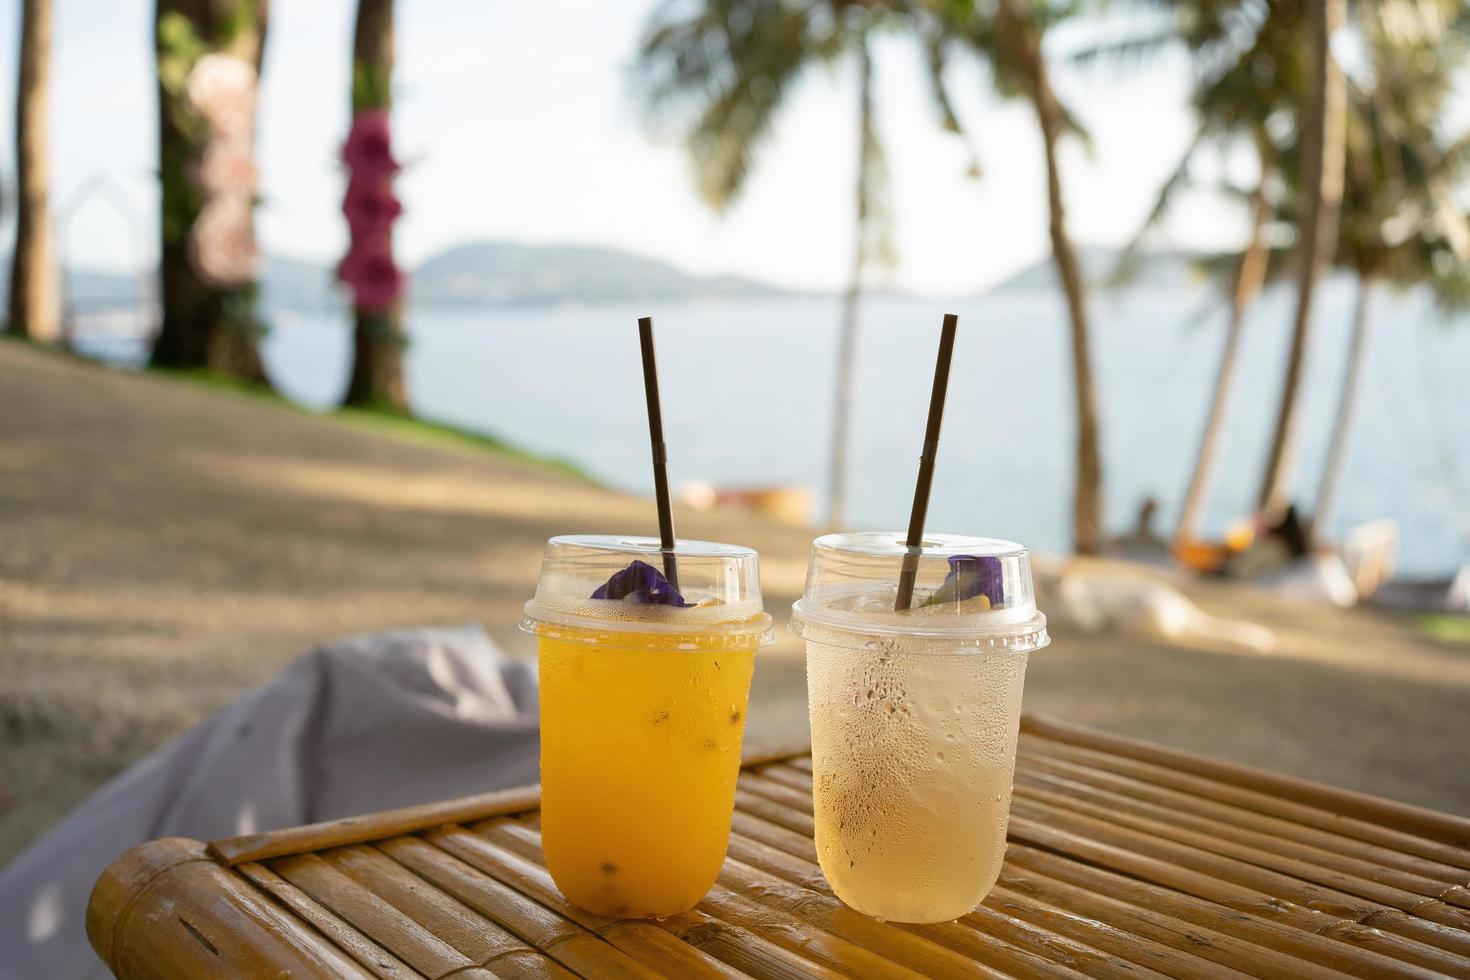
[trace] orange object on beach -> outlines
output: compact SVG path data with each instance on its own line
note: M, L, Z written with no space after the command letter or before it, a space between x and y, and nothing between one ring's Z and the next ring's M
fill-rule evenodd
M1197 539L1183 539L1175 542L1173 549L1174 560L1180 565L1197 572L1208 574L1218 572L1231 552L1224 544Z

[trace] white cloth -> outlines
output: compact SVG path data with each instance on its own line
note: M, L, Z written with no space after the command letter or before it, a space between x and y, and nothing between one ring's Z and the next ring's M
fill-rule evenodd
M532 664L507 658L478 627L398 630L328 643L295 662L270 683L247 694L106 784L0 873L0 979L57 980L108 975L86 940L83 917L92 886L107 865L129 847L162 836L187 836L205 841L533 783L538 779L537 687Z

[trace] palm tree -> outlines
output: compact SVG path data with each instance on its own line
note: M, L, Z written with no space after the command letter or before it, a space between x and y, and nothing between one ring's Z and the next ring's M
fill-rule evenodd
M1463 32L1451 26L1457 10L1454 0L1426 0L1414 5L1401 5L1390 19L1378 5L1358 5L1359 32L1370 60L1373 77L1366 91L1354 91L1347 144L1349 160L1336 262L1356 275L1358 288L1345 370L1310 527L1315 537L1323 531L1339 485L1367 347L1371 299L1381 282L1404 288L1429 283L1443 308L1470 305L1463 283L1470 281L1470 228L1462 211L1454 206L1445 188L1462 186L1470 172L1470 136L1448 144L1442 138L1457 76L1464 68L1470 48Z
M1250 227L1247 242L1236 260L1225 335L1208 411L1174 535L1176 544L1184 544L1198 537L1196 529L1203 514L1228 411L1238 359L1246 314L1258 295L1269 271L1270 255L1264 233L1270 213L1265 187L1268 178L1264 171L1257 186L1250 196Z
M996 0L992 12L980 13L974 0L929 0L914 13L925 19L937 15L942 41L931 49L942 56L930 59L937 92L944 91L942 46L948 41L956 41L990 64L997 90L1006 96L1024 96L1033 107L1042 138L1046 164L1050 238L1054 260L1067 307L1070 332L1076 435L1076 469L1073 508L1073 542L1078 553L1095 553L1102 545L1102 472L1097 401L1089 337L1086 287L1067 225L1058 154L1059 141L1069 133L1080 133L1080 127L1056 96L1042 49L1044 31L1067 10L1031 0ZM946 121L953 122L953 113L945 112Z
M10 282L8 330L36 342L53 342L59 334L59 309L57 271L54 266L49 208L48 139L49 70L51 42L51 0L23 0L19 71L16 100L16 164L17 198L16 235Z
M1290 481L1298 424L1298 392L1305 364L1316 287L1336 248L1339 207L1343 193L1346 122L1346 80L1329 47L1332 34L1344 21L1346 0L1310 0L1307 23L1311 55L1310 94L1302 114L1302 207L1298 238L1297 300L1289 357L1258 504L1268 517L1282 513L1290 502Z
M718 212L730 206L742 190L761 142L765 139L788 91L809 67L851 56L858 66L858 158L855 197L855 239L848 283L843 297L837 362L828 520L839 527L845 519L847 459L859 306L868 265L892 260L886 169L874 111L871 36L893 11L884 3L853 0L704 0L699 4L666 3L654 14L641 45L640 65L650 110L685 113L685 138L703 199Z
M1303 70L1300 4L1283 2L1263 8L1249 0L1195 0L1165 5L1169 18L1161 30L1152 29L1082 51L1073 59L1083 63L1106 59L1130 63L1173 44L1183 44L1197 67L1191 104L1197 120L1196 133L1161 190L1147 220L1125 251L1114 278L1126 281L1148 236L1171 215L1181 189L1201 190L1192 173L1199 151L1209 146L1224 154L1236 147L1246 147L1258 162L1255 185L1245 190L1226 180L1208 190L1246 203L1249 227L1246 243L1235 257L1203 257L1198 264L1211 273L1228 264L1232 273L1227 290L1229 313L1213 391L1175 532L1176 544L1193 540L1206 503L1228 411L1246 315L1272 269L1270 240L1277 235L1287 187L1280 178L1282 146L1272 135L1272 120L1292 117L1299 109Z
M159 151L161 198L161 296L163 317L150 360L158 367L209 369L266 385L257 343L263 329L255 315L257 260L252 213L255 201L254 132L257 83L266 36L269 0L157 0L155 41L159 84Z
M407 413L409 406L402 361L405 344L400 274L393 260L391 225L400 207L390 188L394 165L387 139L394 50L394 0L359 0L355 29L351 102L355 135L360 135L364 126L379 126L387 168L361 165L349 157L349 165L370 173L353 173L348 193L349 222L353 225L353 248L344 262L344 272L355 289L353 362L344 404Z

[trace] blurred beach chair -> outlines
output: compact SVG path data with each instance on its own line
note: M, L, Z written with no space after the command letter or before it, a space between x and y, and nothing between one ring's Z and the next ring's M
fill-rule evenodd
M1359 526L1347 532L1339 549L1344 565L1360 597L1371 596L1384 583L1392 579L1397 571L1397 557L1399 538L1397 523L1390 519L1381 519Z
M1393 580L1382 585L1372 597L1373 604L1378 607L1406 612L1447 613L1470 614L1470 565L1462 567L1453 577L1422 580Z
M1325 604L1341 608L1350 608L1359 602L1359 592L1343 559L1335 552L1326 551L1314 554L1254 577L1254 583L1285 599L1314 604Z

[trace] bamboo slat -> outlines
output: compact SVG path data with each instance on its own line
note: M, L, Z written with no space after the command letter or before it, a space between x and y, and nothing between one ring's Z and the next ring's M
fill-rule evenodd
M356 883L316 854L303 854L280 858L271 863L271 870L362 931L372 936L413 968L429 976L436 976L477 965L473 961L420 924L400 912L379 896Z
M322 848L361 843L433 827L534 809L539 805L539 788L535 786L386 811L361 817L352 817L265 833L216 840L209 844L209 853L227 865L313 851Z
M310 976L365 977L370 975L347 954L312 930L298 928L288 911L216 863L204 859L200 842L168 837L131 850L106 870L94 890L87 914L87 932L94 949L118 975L184 979L211 976Z
M239 873L283 903L295 914L341 948L374 976L388 978L415 975L415 971L359 930L327 909L293 884L284 880L261 864L249 862L238 867Z
M1356 818L1449 844L1462 850L1470 849L1470 819L1249 767L1180 750L1163 748L1143 741L1073 725L1044 716L1026 714L1022 721L1022 731L1047 739L1102 750L1114 755L1155 763L1339 814Z
M1129 775L1146 782L1175 787L1208 799L1221 801L1264 814L1273 815L1440 862L1462 870L1470 870L1470 850L1456 844L1416 835L1389 824L1379 824L1347 814L1306 804L1288 796L1274 796L1258 789L1218 780L1156 762L1111 754L1104 750L1069 742L1054 742L1023 733L1020 746L1021 752L1034 751L1048 756L1072 760L1105 771Z
M1256 894L1268 898L1275 913L1307 928L1340 930L1346 940L1437 970L1460 959L1426 943L1440 933L1437 924L1328 888L1234 858L1218 856L1203 849L1137 831L1117 821L1110 822L1067 812L1022 795L1013 798L1012 813L1065 830L1079 831L1095 839L1115 841L1121 847L1184 868L1198 868L1223 887L1239 887L1253 896L1242 900L1248 907L1256 904Z
M1062 930L1097 923L1105 932L1118 934L1129 949L1134 937L1145 937L1189 954L1191 959L1205 959L1242 972L1267 976L1317 978L1343 977L1344 973L1295 956L1276 946L1255 944L1201 924L1217 916L1213 911L1194 915L1182 897L1171 904L1167 891L1152 895L1145 893L1149 886L1134 881L1131 893L1123 880L1110 881L1107 873L1081 865L1080 877L1089 878L1093 890L1042 875L1019 863L1024 850L1014 845L1007 851L1009 862L988 902L1025 916L1036 907L1055 908L1068 918L1056 924ZM1286 930L1260 922L1263 931L1278 930L1271 940L1291 939ZM1025 895L1036 904L1011 904L1010 895ZM1184 976L1186 967L1172 963L1169 971ZM1238 916L1238 921L1248 922L1250 917ZM1050 856L1037 852L1041 861Z
M332 865L384 899L400 911L425 927L470 959L506 977L569 977L573 974L512 934L412 873L382 852L370 847L357 845L323 852L322 856Z
M682 943L651 922L612 919L579 909L560 897L548 873L512 851L480 834L473 834L460 827L430 832L426 839L470 864L506 883L529 899L540 903L593 931L613 946L664 975L696 977L735 977L739 973L703 951Z
M1098 948L1095 941L1101 934L1108 945L1116 945L1101 924L1089 923L1079 929L1077 923L1068 919L1061 930L1050 931L1024 919L983 907L967 917L967 924L981 929L956 929L952 923L904 928L985 961L1003 963L1011 974L1033 975L1038 964L1023 951L1045 954L1053 963L1067 966L1091 976L1158 976L1148 965L1155 964L1175 976L1224 976L1233 973L1212 968L1208 962L1197 962L1144 938L1132 936L1127 944L1129 959L1116 958ZM732 854L783 880L831 894L816 867L808 861L810 842L802 838L794 853L738 838L732 844ZM804 824L805 814L793 807L782 810L766 808L772 819L786 822L787 829ZM765 887L754 881L752 887Z
M1018 778L1018 795L1133 828L1164 839L1175 841L1262 867L1285 872L1304 881L1334 887L1352 898L1363 898L1452 928L1433 931L1450 949L1470 956L1470 914L1440 900L1436 894L1448 894L1455 902L1463 901L1450 889L1439 888L1436 883L1313 847L1294 845L1215 821L1198 819L1147 804L1101 794L1032 774Z
M765 976L794 978L804 976L827 978L841 976L817 962L803 959L741 925L729 923L708 913L702 904L698 909L655 921L660 927L740 971ZM545 866L538 829L523 822L496 821L480 830L485 837L503 844L543 871Z
M1229 826L1254 831L1270 840L1305 844L1335 855L1357 859L1383 871L1401 871L1416 878L1440 883L1438 897L1451 902L1450 895L1463 895L1470 886L1470 871L1341 834L1184 792L1180 790L1089 767L1057 757L1023 750L1020 754L1023 776L1039 777L1044 774L1067 782L1069 792L1081 794L1085 786L1109 793L1109 799L1152 803L1166 813L1207 817ZM780 767L771 767L762 772L774 776ZM805 788L811 789L809 776Z
M378 847L400 863L435 884L580 976L610 980L650 980L660 975L600 939L596 935L535 902L530 901L496 879L481 872L448 853L416 837L397 837L378 843Z
M803 746L748 752L738 784L727 860L714 887L695 909L659 922L610 919L580 910L560 898L541 852L538 790L532 787L201 844L177 838L151 842L125 853L99 880L88 909L87 934L107 965L122 977L261 976L491 978L815 977L938 978L1003 977L1195 978L1199 979L1470 976L1470 821L1027 715L1022 726L1006 863L984 905L954 922L910 926L877 921L842 905L822 877L813 840L812 766Z
M755 905L743 903L745 914L740 921L761 922L749 913L758 909L758 916L774 915L782 921L805 919L799 926L803 942L812 937L829 935L849 945L858 945L878 954L876 975L910 972L898 965L907 962L930 976L975 976L974 968L961 957L945 956L943 951L898 935L889 935L872 920L853 912L834 899L823 903L804 890L795 891L793 900L787 901L769 878L752 875L736 861L729 860L722 872L717 889L729 907L742 894L755 895ZM539 834L525 823L497 822L482 829L486 835L503 841L530 860L539 860L540 848ZM705 901L695 910L711 918L719 918L711 913L721 904ZM850 934L855 931L865 935L857 940ZM931 961L936 957L944 961L936 965ZM843 921L833 921L833 915L841 916Z

